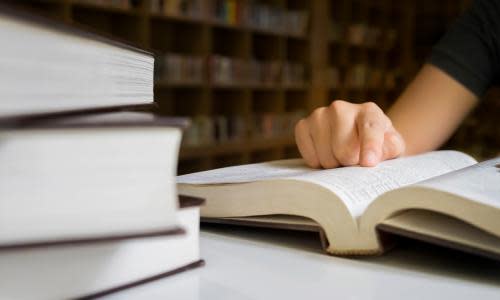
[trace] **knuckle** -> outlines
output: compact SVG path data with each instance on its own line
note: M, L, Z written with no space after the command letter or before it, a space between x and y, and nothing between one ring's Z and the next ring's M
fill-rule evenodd
M366 102L362 104L365 108L372 109L378 108L378 107L373 101L370 101Z
M344 122L354 118L355 116L354 114L355 108L354 104L341 100L335 100L335 101L331 103L328 107L328 115L330 119L330 121L335 121L333 122L340 120L344 121Z
M310 116L310 120L316 124L322 122L324 113L326 108L325 107L321 107L314 110L312 114Z
M362 104L361 104L364 110L368 112L382 112L380 108L376 103L372 102L366 102Z
M348 102L341 100L333 100L329 106L330 110L336 111L345 109L348 104Z

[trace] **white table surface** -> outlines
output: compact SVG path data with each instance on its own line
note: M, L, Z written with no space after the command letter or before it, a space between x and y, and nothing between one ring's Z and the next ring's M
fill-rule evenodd
M208 227L204 226L201 232L201 251L206 263L204 267L180 274L112 295L109 299L223 299L385 299L500 299L500 263L474 257L424 244L406 243L383 256L359 259L340 258L326 255L321 250L318 237L312 233L298 233L276 230L213 226Z

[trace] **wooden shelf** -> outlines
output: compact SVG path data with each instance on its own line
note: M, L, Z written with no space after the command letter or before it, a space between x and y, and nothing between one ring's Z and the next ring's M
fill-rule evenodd
M159 80L154 83L155 88L206 88L210 85L208 83L196 81L192 81L192 82L188 81L180 82L175 82L177 81L172 82L165 80Z
M163 20L176 22L192 24L204 25L208 25L208 23L206 19L202 17L196 17L177 15L168 15L160 13L154 12L149 12L149 16L152 18L157 19L163 19Z
M101 12L104 12L118 14L122 14L132 16L136 16L139 14L137 10L138 9L130 8L126 8L118 6L110 5L102 5L89 3L85 2L73 1L71 4L74 8L78 8L89 9L97 10Z
M231 90L246 89L258 91L272 91L276 90L293 91L306 91L311 86L307 84L293 85L269 84L243 84L245 83L237 84L238 83L232 84L215 83L203 82L188 82L190 81L182 82L170 82L166 80L155 81L155 87L160 88L182 88L180 89L189 88L209 88L223 90Z

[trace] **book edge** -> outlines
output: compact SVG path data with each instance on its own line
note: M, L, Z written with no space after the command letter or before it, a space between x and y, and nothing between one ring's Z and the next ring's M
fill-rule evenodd
M205 217L201 217L201 223L218 224L222 224L252 227L277 229L288 230L302 231L309 232L321 232L322 230L320 226L296 224L290 224L267 222L263 221L243 220L246 217L236 218L221 218Z
M115 106L100 108L91 108L49 113L28 115L4 118L0 117L0 129L44 129L67 128L85 128L108 127L122 127L145 126L164 126L177 127L183 129L187 128L190 123L189 119L181 117L173 117L158 115L155 114L158 106L154 103L146 104ZM63 124L63 120L73 118L97 116L104 116L107 114L120 113L125 112L149 113L157 117L155 120L147 121L134 121L118 120L110 122L103 121L90 123L79 122Z
M186 233L184 229L178 226L168 229L154 231L129 234L120 234L85 238L50 240L40 240L31 242L23 243L0 244L0 253L4 251L11 251L38 248L72 246L86 244L93 244L114 242L123 240L134 239L158 237L162 236L183 235Z
M71 246L85 244L90 244L105 243L131 239L146 238L176 235L183 235L187 232L181 227L177 226L170 229L155 231L132 234L111 235L107 236L76 239L53 240L53 241L44 240L27 243L4 244L0 244L0 253L4 251L20 250L36 248L42 248L58 246ZM205 203L205 199L191 196L179 195L179 209L198 207Z
M247 221L239 219L223 218L201 217L201 223L213 224L230 225L253 227L258 228L264 228L284 230L290 230L310 232L317 232L323 249L326 254L330 255L351 257L366 256L379 256L386 252L390 245L381 249L345 249L339 250L334 247L330 247L324 229L320 226L292 224L275 223L255 221L249 220Z
M176 274L194 269L205 265L205 261L202 259L196 261L180 267L172 270L141 279L131 282L112 288L75 298L80 300L93 299L99 298L110 294L115 293L129 289L140 285L145 284L164 278L169 277Z

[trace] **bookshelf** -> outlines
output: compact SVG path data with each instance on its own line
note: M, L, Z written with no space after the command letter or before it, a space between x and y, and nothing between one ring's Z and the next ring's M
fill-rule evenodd
M193 127L186 132L180 155L179 173L183 173L230 165L299 156L293 138L293 124L318 106L329 104L333 99L371 100L386 108L400 91L413 68L414 1L378 0L318 0L312 1L290 0L187 0L129 0L98 1L94 0L31 0L23 4L52 15L63 17L66 21L80 23L156 51L158 64L155 74L155 100L160 106L162 114L192 117Z

